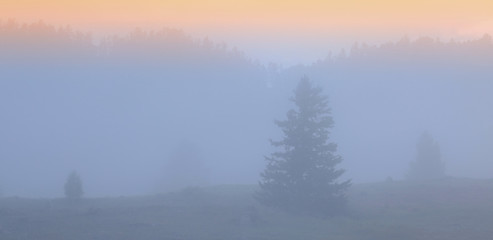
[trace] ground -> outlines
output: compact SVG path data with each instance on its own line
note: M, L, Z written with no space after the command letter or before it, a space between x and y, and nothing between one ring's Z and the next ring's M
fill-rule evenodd
M480 180L448 178L428 183L413 183L398 181L388 181L370 184L354 184L348 194L348 211L346 215L327 218L293 215L260 206L251 197L257 186L232 185L203 188L189 188L178 192L151 196L86 199L71 202L64 199L40 199L6 198L0 200L0 239L66 240L91 239L97 240L154 239L181 239L185 240L232 239L326 239L345 240L356 239L360 240L395 239L404 240L425 239L429 240L490 239L493 234L493 180Z

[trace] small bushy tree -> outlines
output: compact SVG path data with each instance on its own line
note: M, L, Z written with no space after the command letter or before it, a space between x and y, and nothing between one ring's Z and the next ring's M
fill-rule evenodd
M410 180L424 181L442 178L445 174L445 165L441 158L440 146L439 145L428 132L424 132L419 138L416 147L417 151L416 160L412 162L411 161L409 174L408 176Z
M172 151L163 172L164 172L163 176L161 177L160 190L165 191L174 191L182 189L198 187L207 185L207 169L205 165L199 148L196 144L187 141L183 141Z
M80 177L77 173L78 172L74 171L68 176L64 186L64 190L66 198L69 199L73 200L82 198L83 194L84 194L83 189L82 181Z
M328 97L322 94L322 88L313 86L309 79L305 77L302 78L294 92L294 97L290 99L295 103L296 108L288 111L286 120L274 122L280 127L284 135L281 141L271 141L272 145L281 149L266 157L267 167L261 175L260 190L254 195L261 203L292 212L299 212L312 214L333 215L343 210L346 202L345 191L351 185L349 180L340 182L339 179L344 172L343 168L338 170L337 165L344 159L336 153L337 145L328 141L330 130L333 126L333 121L328 103Z

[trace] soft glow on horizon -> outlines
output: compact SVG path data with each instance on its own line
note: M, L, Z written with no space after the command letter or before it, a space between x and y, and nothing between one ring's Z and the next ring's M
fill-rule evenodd
M241 48L250 54L258 55L271 47L273 58L282 62L291 57L282 55L287 55L300 57L300 52L316 52L323 55L330 49L346 47L356 41L377 42L394 40L405 35L413 37L426 35L446 39L465 39L478 37L493 32L493 1L474 0L464 1L436 0L432 1L420 0L415 1L411 0L400 1L382 0L367 1L363 0L333 1L310 0L302 1L285 1L211 0L207 1L185 0L160 1L156 0L90 0L82 1L60 0L3 0L0 6L0 18L4 21L11 18L21 22L32 22L40 20L57 25L70 25L75 29L93 33L98 36L116 33L125 33L137 27L148 29L159 29L163 27L179 28L198 37L208 36L218 41L223 41ZM302 51L300 46L311 46Z

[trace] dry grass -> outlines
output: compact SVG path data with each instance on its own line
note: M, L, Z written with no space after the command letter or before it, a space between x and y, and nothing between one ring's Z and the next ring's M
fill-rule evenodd
M323 219L306 216L295 216L260 206L250 197L256 186L220 186L204 189L190 189L175 193L142 197L130 197L95 199L85 199L79 202L68 202L63 199L46 200L13 198L1 199L0 204L0 239L70 240L87 239L115 240L136 239L279 239L339 239L343 240L356 239L397 239L401 240L422 239L441 239L445 240L466 239L489 239L493 234L493 181L460 179L450 178L425 184L420 183L390 182L354 185L349 193L349 210L347 215Z

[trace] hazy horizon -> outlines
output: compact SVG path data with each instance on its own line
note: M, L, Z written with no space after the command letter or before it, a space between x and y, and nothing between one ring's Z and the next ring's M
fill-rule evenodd
M250 56L264 63L275 62L287 67L301 63L307 64L326 57L329 52L337 55L342 48L348 50L355 43L366 43L372 45L379 45L389 41L397 41L404 36L414 39L425 36L448 41L452 39L461 41L479 38L486 33L493 34L493 2L480 0L451 2L443 0L427 1L390 1L386 0L368 1L361 0L341 1L325 1L311 0L302 2L270 0L260 2L243 0L237 1L214 0L208 1L187 0L183 1L127 0L123 1L107 0L78 2L59 0L17 0L4 2L0 11L3 20L16 19L21 22L34 22L41 20L56 26L70 26L83 32L91 32L97 38L115 34L124 35L136 28L158 31L164 27L180 29L197 38L208 38L218 43L224 42L245 52Z
M341 39L330 35L318 36L321 38L313 38L301 40L285 35L281 43L277 38L283 33L267 33L263 34L257 39L265 44L253 44L249 43L248 38L239 38L222 34L209 34L204 31L196 31L169 25L164 25L157 27L149 27L137 25L116 30L96 30L93 28L88 28L73 26L69 24L55 24L51 22L40 19L24 22L15 18L9 19L0 19L0 22L5 24L11 22L22 25L31 25L42 23L57 29L67 29L85 35L90 38L95 46L99 46L106 40L114 38L124 38L136 30L143 31L147 33L155 33L165 29L177 30L196 40L208 39L214 44L226 46L230 50L234 49L244 53L246 57L266 67L272 64L284 69L300 65L311 65L324 60L328 57L336 57L342 54L349 54L354 46L360 46L364 45L377 48L386 44L398 42L404 39L411 41L415 41L424 38L431 38L438 42L447 43L456 43L472 41L479 39L486 35L491 36L491 31L479 32L468 35L442 35L434 33L422 34L411 34L406 32L398 33L383 37L372 37L352 36L345 39ZM251 40L258 37L250 36Z
M493 137L491 124L493 116L489 108L493 102L490 94L493 90L491 64L493 57L493 40L487 36L472 41L456 42L438 42L431 38L404 39L377 47L362 45L351 49L345 57L334 55L307 66L287 67L283 69L260 66L248 60L248 56L203 39L195 39L180 31L168 30L153 33L133 32L126 37L108 40L105 45L94 46L88 38L66 30L53 31L50 25L13 26L0 28L5 37L0 44L2 76L0 108L5 116L0 123L0 159L3 164L0 174L0 183L5 195L36 196L61 196L61 186L67 174L74 169L80 172L88 196L102 196L148 194L191 184L255 184L265 164L263 157L272 151L268 139L279 139L280 134L274 123L274 119L283 119L292 105L288 100L297 81L304 75L321 85L329 96L335 124L330 140L338 144L344 160L341 166L348 171L344 176L357 183L381 181L387 178L404 179L410 163L414 158L416 140L423 131L429 131L440 145L448 176L491 178L489 159L493 157L488 147ZM182 159L183 143L195 152L185 158L200 170L202 176L186 178L176 174L188 168L172 159ZM170 185L170 174L182 180Z
M273 152L268 140L282 137L273 120L284 119L291 106L289 99L298 80L305 75L321 86L329 97L335 123L330 140L338 144L338 153L345 159L340 166L347 170L344 177L359 183L381 181L387 178L404 179L415 154L417 138L425 130L439 143L447 175L460 177L491 178L493 153L489 150L493 137L493 113L489 110L493 103L493 39L493 2L485 1L400 1L322 1L288 2L274 1L258 2L242 0L234 2L222 0L200 1L111 0L78 2L58 0L20 0L5 2L0 10L0 110L3 114L0 120L0 188L5 196L62 197L62 183L72 170L79 170L88 197L145 194L175 189L190 185L256 184L265 165L264 156ZM197 166L190 175L185 174L188 165Z

